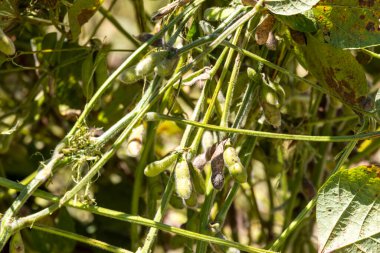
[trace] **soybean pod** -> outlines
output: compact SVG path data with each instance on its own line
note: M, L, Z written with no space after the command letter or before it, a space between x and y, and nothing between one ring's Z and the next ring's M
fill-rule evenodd
M157 176L159 174L165 170L170 168L170 166L174 164L177 159L179 154L177 153L173 153L169 155L158 161L153 162L146 166L146 167L144 170L144 174L149 177Z
M223 153L223 156L224 162L229 171L231 175L236 181L240 183L244 183L247 182L247 172L242 164L238 155L235 148L229 145L228 144Z
M178 196L185 200L190 198L192 191L192 186L190 173L189 166L185 158L182 156L179 161L176 165L174 170L175 184L175 189Z

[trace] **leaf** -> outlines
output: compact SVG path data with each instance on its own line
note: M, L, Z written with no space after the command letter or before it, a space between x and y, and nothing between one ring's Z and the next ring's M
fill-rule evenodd
M68 9L68 14L69 22L73 40L77 40L79 35L81 31L81 26L87 22L95 13L100 6L102 4L103 0L78 0L73 3L73 4L69 10Z
M317 205L317 232L319 244L319 252L349 252L353 253L374 252L379 252L380 248L380 201L379 197L380 189L380 168L375 166L360 166L347 170L341 170L331 177L324 185L318 194Z
M369 111L371 106L371 100L366 96L369 94L369 90L366 79L365 73L361 65L357 62L352 54L348 51L336 48L326 43L319 42L319 40L311 35L307 35L307 42L303 44L298 43L295 47L296 54L299 60L314 77L318 80L322 87L328 91L332 95L339 99L344 103L356 109Z
M302 32L314 32L318 29L316 21L313 14L312 10L310 10L303 13L289 16L279 15L274 16L283 23L291 28L291 29Z
M318 0L269 0L265 1L265 7L275 14L285 15L287 16L296 14L304 12L310 9L316 4L320 1Z
M313 9L314 15L321 30L323 31L326 41L339 48L361 48L380 44L380 24L379 20L380 16L380 2L372 0L321 0Z

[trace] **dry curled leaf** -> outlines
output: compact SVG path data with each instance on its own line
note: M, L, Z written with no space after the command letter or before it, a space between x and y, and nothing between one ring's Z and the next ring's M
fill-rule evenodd
M263 17L261 22L257 27L255 33L255 39L258 45L263 45L267 42L269 34L272 30L275 23L275 19L273 15L267 14L269 15L267 15Z

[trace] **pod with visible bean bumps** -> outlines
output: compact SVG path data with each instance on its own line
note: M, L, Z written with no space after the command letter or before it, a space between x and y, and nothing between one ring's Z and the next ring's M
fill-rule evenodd
M134 83L142 79L143 79L144 76L142 75L137 75L136 69L136 65L127 69L122 72L118 79L123 83L125 84L129 84Z
M175 189L178 196L185 200L190 198L192 190L192 185L190 173L189 166L185 158L181 157L179 161L176 165L174 171L175 185Z
M9 248L9 252L12 253L24 253L25 251L24 242L23 244L23 239L22 239L20 231L17 231L13 236L10 242Z
M179 59L178 56L174 55L175 56L169 56L158 63L154 68L154 72L158 74L158 75L162 77L166 77L172 75L177 64Z
M204 194L205 192L205 181L203 176L200 170L192 165L193 164L189 164L191 176L195 191L201 194Z
M224 150L223 155L224 161L227 168L228 168L229 172L234 179L239 183L243 183L247 182L247 173L239 158L237 153L234 147L230 146L229 146Z
M152 73L156 65L157 65L167 57L168 53L168 51L164 50L166 51L158 51L150 53L146 56L138 63L136 65L135 72L137 76L144 76L149 74Z
M276 93L272 88L265 84L264 83L261 89L260 100L261 107L262 106L265 117L269 123L273 126L277 128L281 125L281 117L280 108L281 106L278 97Z
M194 191L192 191L190 196L189 198L185 200L186 205L190 207L195 207L197 204L197 193Z
M144 170L144 174L149 177L157 176L157 175L161 173L165 170L170 168L170 166L174 164L177 159L179 154L177 153L173 153L169 155L158 161L148 164Z
M180 209L184 208L184 206L183 199L178 196L174 194L171 197L169 202L172 207L176 209Z

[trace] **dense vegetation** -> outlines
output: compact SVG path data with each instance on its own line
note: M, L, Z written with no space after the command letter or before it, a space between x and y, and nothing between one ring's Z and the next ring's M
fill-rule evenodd
M38 1L0 0L0 250L8 252L187 252L380 252L380 167L379 139L380 81L380 2L367 0L279 0L275 1L233 0L178 0L168 3L137 0L129 2L113 0L44 0Z

